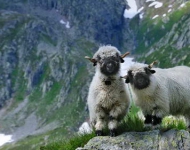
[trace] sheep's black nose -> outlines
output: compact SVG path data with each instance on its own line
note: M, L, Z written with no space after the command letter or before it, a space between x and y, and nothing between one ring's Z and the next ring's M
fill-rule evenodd
M111 75L116 74L119 70L119 63L118 63L115 61L109 59L105 59L102 64L100 70L101 68L101 72L106 75Z
M114 70L115 69L113 63L111 63L111 62L107 64L106 67L108 72L112 73Z
M112 66L113 68L113 64L111 62L107 64L107 67L111 68Z

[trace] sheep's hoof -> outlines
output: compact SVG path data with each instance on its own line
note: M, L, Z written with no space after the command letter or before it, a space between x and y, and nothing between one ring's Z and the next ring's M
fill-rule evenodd
M103 134L102 130L97 130L96 132L96 136L102 136Z
M153 116L153 118L152 122L153 126L155 126L161 124L162 120L162 118L155 116Z
M151 124L152 122L152 115L147 115L146 114L144 123L147 124Z
M110 129L110 135L111 137L115 137L116 135L116 129L112 129L111 131Z

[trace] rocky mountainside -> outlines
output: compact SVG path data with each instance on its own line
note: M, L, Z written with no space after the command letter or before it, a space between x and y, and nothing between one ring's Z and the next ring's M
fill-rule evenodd
M173 149L177 150L182 149L189 149L190 145L190 135L188 131L182 130L179 131L175 130L170 130L166 132L161 133L159 130L152 130L154 131L142 132L128 132L121 135L113 138L107 137L96 137L90 140L84 147L85 148L79 148L76 150L95 150L99 149L106 150L129 150L127 149L134 150L140 149L143 150L161 150L165 149L168 150Z
M143 1L139 1L137 0L138 8L141 9L140 13L133 18L130 23L131 25L131 29L135 32L136 38L135 38L137 42L135 50L135 54L137 54L140 61L145 62L151 62L157 59L160 67L169 67L179 65L186 65L190 66L190 57L189 46L190 42L189 39L190 33L189 27L190 19L190 15L189 11L190 5L189 1L183 0L185 1L175 1L171 0L166 2L162 0L156 1L149 0Z
M54 134L66 135L74 132L85 119L86 113L86 99L89 83L94 70L93 66L84 58L85 54L91 56L97 49L101 45L110 44L116 46L122 51L123 29L126 22L123 13L126 6L126 1L122 0L86 1L84 2L76 0L47 0L49 1L41 0L30 1L22 0L6 0L0 2L0 59L1 76L0 85L0 132L9 134L13 134L13 139L17 140L32 134L44 133L47 131L52 131L51 136L54 137ZM57 132L53 132L54 128Z
M87 118L88 114L86 111L86 98L90 81L94 71L94 67L83 58L86 55L92 56L99 46L103 44L110 44L117 47L123 52L130 51L138 61L149 63L158 59L158 66L163 67L167 67L184 64L190 66L190 31L189 27L190 23L190 3L186 0L177 1L171 0L166 1L162 0L157 1L153 0L136 0L138 11L137 15L130 19L123 17L124 10L131 8L127 4L127 0L103 0L99 1L61 0L5 0L0 2L0 69L1 73L0 88L0 132L14 135L13 140L18 140L33 134L38 136L31 140L33 145L37 143L44 143L61 138L67 137L76 131L82 122ZM30 139L30 136L26 140Z

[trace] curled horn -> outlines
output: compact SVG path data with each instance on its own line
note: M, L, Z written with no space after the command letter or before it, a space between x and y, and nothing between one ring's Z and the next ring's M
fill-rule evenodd
M94 63L94 66L96 66L97 61L95 61L97 60L89 57L90 56L85 56L85 58L89 60L93 63Z
M127 52L126 53L120 56L121 63L123 63L125 61L122 59L131 53Z
M127 77L127 75L123 76L120 76L120 78L122 78L126 79Z
M153 61L152 63L148 65L148 67L150 70L153 66L153 65L157 64L157 61Z
M119 57L123 58L130 54L131 53L127 52Z

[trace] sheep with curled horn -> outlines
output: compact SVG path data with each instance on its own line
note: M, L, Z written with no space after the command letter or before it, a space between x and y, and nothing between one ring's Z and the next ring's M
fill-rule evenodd
M163 118L168 115L178 116L181 115L185 117L187 121L187 125L190 129L190 112L189 114L190 106L190 68L186 66L178 66L171 68L164 69L158 68L152 68L155 63L154 61L151 65L141 64L137 63L131 66L128 71L127 75L123 77L126 83L129 83L135 96L135 104L140 107L145 117L145 122L144 120L145 125L150 125L154 128L160 125Z
M92 127L95 127L97 137L103 135L103 130L108 124L108 127L110 131L110 136L116 136L117 132L117 129L119 121L125 116L128 111L129 106L130 102L124 81L120 78L120 63L124 62L123 58L127 56L129 54L128 52L123 55L120 55L120 53L116 47L110 46L103 46L98 49L98 51L94 54L93 58L91 58L87 56L85 58L91 61L96 68L96 71L94 76L90 85L87 101L88 106L89 110L90 120Z

